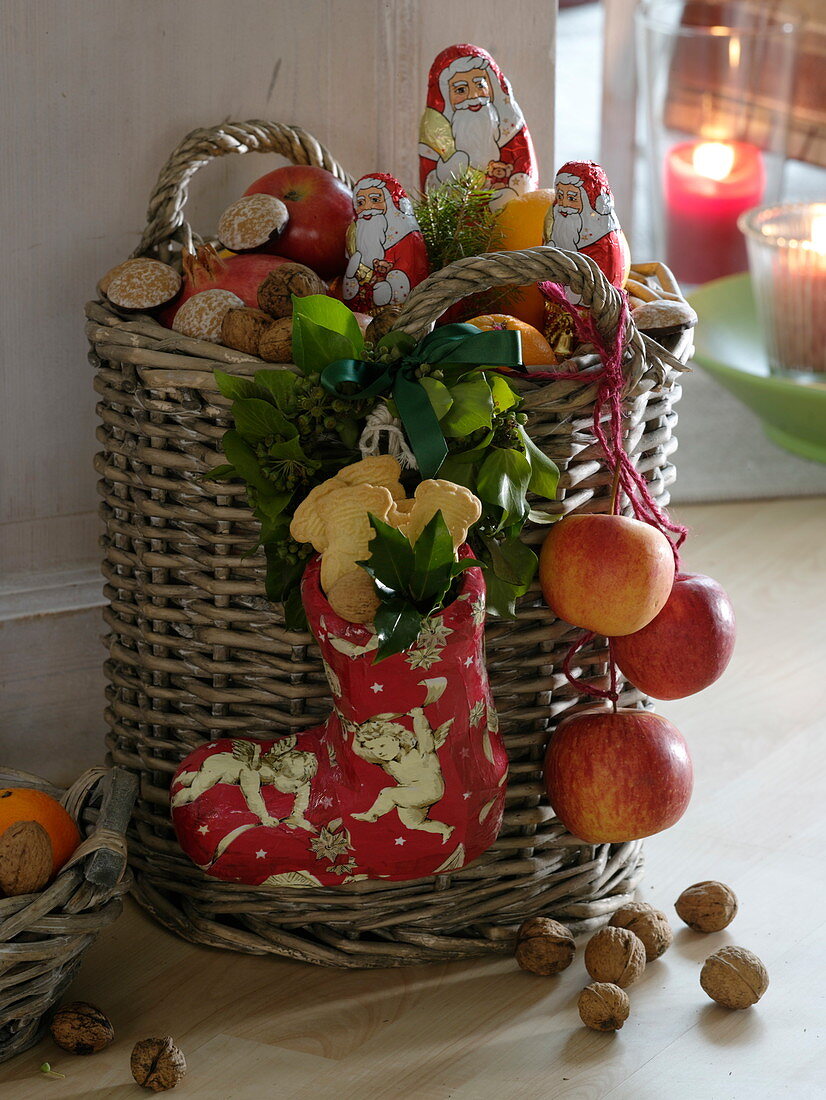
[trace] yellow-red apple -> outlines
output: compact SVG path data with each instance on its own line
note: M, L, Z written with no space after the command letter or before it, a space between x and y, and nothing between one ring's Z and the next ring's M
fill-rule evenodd
M552 735L545 757L544 777L547 794L555 813L570 832L588 843L618 843L649 836L672 826L683 814L689 802L693 784L693 768L687 746L680 732L669 721L651 711L601 708L580 713L563 720Z
M672 546L664 534L652 525L620 515L577 514L565 517L552 527L543 544L540 556L539 577L544 598L557 617L571 624L599 634L615 637L636 632L653 619L665 604L673 584L675 570Z
M351 190L326 169L310 165L288 165L269 172L246 188L245 195L261 193L275 196L285 203L289 217L283 232L276 240L264 246L264 250L306 265L326 280L344 272L347 260L345 244L346 232L354 217Z
M616 638L612 643L613 659L627 679L646 694L664 700L683 698L704 689L718 679L727 666L733 651L736 633L734 610L724 589L712 578L699 574L678 573L668 600L651 622L637 632Z

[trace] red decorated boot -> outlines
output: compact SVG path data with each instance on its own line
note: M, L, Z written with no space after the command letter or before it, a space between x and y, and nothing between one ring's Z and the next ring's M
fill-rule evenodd
M302 593L310 625L321 650L335 706L325 725L270 741L239 739L216 741L193 751L179 766L171 786L172 819L182 848L208 875L250 885L335 885L359 879L413 879L459 869L485 851L497 836L502 820L508 763L490 693L484 655L485 585L479 567L461 574L459 594L449 606L427 619L414 647L374 664L378 640L371 626L348 623L334 614L319 584L320 558L313 558L304 574Z

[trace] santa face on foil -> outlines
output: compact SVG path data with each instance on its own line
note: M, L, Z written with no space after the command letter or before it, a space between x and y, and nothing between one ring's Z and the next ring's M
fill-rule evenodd
M537 188L538 176L532 142L519 106L513 97L509 83L491 56L480 48L466 44L449 47L437 56L430 70L426 108L420 126L420 183L422 190L428 190L472 167L485 173L487 186L497 192L490 206L501 206L510 198Z
M613 199L606 175L600 166L592 162L567 162L557 173L554 184L555 196L554 203L547 215L544 232L544 243L563 250L580 252L591 257L612 285L622 287L625 277L625 258L619 221L614 211Z
M414 286L428 275L428 265L424 241L407 195L394 177L384 173L374 173L360 179L354 187L353 198L355 220L347 239L349 259L344 277L342 291L343 300L355 311L370 313L390 304L401 304Z

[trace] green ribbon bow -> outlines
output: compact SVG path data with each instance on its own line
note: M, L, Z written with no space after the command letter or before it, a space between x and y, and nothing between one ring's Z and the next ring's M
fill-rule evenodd
M423 479L434 478L448 452L447 444L426 391L415 372L424 364L460 364L521 368L521 335L515 330L481 330L472 324L454 323L433 330L408 353L389 363L380 363L351 359L339 359L329 364L321 374L321 384L329 392L342 399L355 401L382 394L390 395L395 403ZM343 382L356 383L357 392L341 393L338 389Z

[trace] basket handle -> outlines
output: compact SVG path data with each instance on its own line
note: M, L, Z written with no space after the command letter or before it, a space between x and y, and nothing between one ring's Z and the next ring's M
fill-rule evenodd
M580 296L582 305L589 311L599 334L609 345L614 339L623 316L624 300L622 293L610 284L592 259L579 253L564 251L547 245L519 251L495 252L460 259L431 275L411 292L401 310L394 327L420 339L431 329L434 322L447 308L464 297L493 287L513 285L519 286L545 281L568 287ZM646 368L646 345L626 310L624 339L626 350L625 373L640 377ZM657 358L658 352L650 350L647 359ZM672 358L663 352L662 358L668 363Z
M591 258L578 252L564 252L549 245L542 245L535 249L526 249L516 252L487 252L479 256L465 256L431 275L411 291L397 319L394 328L403 330L420 339L430 331L433 322L447 309L462 298L496 286L524 286L530 283L556 283L570 288L581 297L583 306L591 313L597 330L603 337L613 339L623 312L624 300L618 289L612 286Z
M211 128L198 128L189 133L173 152L161 171L149 202L146 227L139 245L132 255L136 257L156 253L159 247L176 239L188 250L201 241L185 220L183 211L188 195L189 183L195 172L213 159L230 154L254 152L279 154L295 164L322 167L351 187L354 181L315 138L300 127L262 120L252 120L244 122L227 122Z

